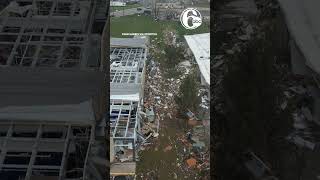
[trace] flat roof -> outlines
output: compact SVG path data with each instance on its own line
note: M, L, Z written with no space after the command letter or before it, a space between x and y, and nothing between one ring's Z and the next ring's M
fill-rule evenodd
M193 53L200 70L200 71L206 82L210 85L210 33L203 33L205 34L186 35L184 36L190 48Z

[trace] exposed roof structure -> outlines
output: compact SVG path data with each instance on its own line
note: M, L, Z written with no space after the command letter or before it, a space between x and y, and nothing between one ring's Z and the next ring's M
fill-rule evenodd
M89 149L89 143L91 131L91 127L79 126L34 123L29 125L23 124L17 124L13 122L7 122L7 124L1 123L0 130L1 138L0 169L0 179L8 179L12 180L27 179L45 179L49 178L56 179L72 178L77 179L81 178L83 173L84 162L86 159L86 153ZM78 162L73 161L76 157L80 161ZM81 150L84 154L77 151Z
M147 38L135 37L133 38L111 38L110 47L110 112L109 116L110 132L110 157L111 165L110 172L111 176L131 176L135 174L135 166L136 168L135 160L137 136L137 130L139 130L140 124L140 117L137 115L140 108L140 103L142 99L144 81L145 63L147 56Z
M19 0L16 2L11 2L9 6L2 11L0 15L0 53L0 66L5 67L9 66L28 67L34 68L39 67L66 68L74 68L83 69L100 67L100 61L99 52L100 41L99 36L90 35L94 18L94 7L89 0L77 1L64 0L60 1L41 1ZM87 48L90 46L95 48Z
M100 55L100 37L99 30L93 29L94 24L104 24L106 11L104 0L17 0L11 2L0 14L0 149L0 180L15 180L28 179L32 180L43 179L61 180L66 179L82 180L91 179L103 180L105 175L106 162L104 158L105 139L99 140L97 131L103 108L101 97L104 91L104 75Z
M135 136L135 129L137 125L137 121L136 120L137 114L138 102L131 101L117 100L111 100L110 105L110 121L111 135L114 139L119 137L122 138L134 138Z
M285 16L288 28L291 34L297 45L306 59L306 64L317 73L320 74L320 38L319 40L320 32L320 28L319 13L320 1L314 0L303 0L305 1L297 0L278 0L283 11Z
M134 94L139 93L142 81L143 71L145 64L147 54L146 43L147 42L146 38L111 38L110 61L110 86L111 84L110 91L111 95L123 95Z
M138 105L139 105L137 101L121 100L111 100L110 105L110 131L111 129L110 136L111 141L110 146L110 154L111 168L110 172L112 176L123 175L132 175L132 173L135 173L135 168L133 169L131 168L135 167L135 155L136 137L137 139L136 130L139 123L139 118L137 117L138 109Z
M210 85L210 33L203 33L205 34L186 35L184 36L189 46L195 57L197 63L199 67L200 71L206 82Z
M58 0L60 1L50 0L43 1L37 0L17 0L10 3L0 14L0 95L0 108L5 108L5 112L17 108L31 106L29 110L34 110L41 106L59 108L58 105L65 106L81 106L82 102L90 101L92 97L96 96L102 91L104 74L99 72L100 66L100 35L91 33L96 14L95 11L97 4L93 3L89 0ZM73 110L69 109L71 115Z

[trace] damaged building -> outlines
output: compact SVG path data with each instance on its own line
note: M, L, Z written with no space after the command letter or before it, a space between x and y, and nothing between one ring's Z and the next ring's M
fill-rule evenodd
M101 99L105 96L104 85L104 64L100 57L101 31L92 27L96 25L104 26L106 19L107 8L103 1L77 0L16 0L9 3L0 13L0 97L0 139L1 143L0 154L0 180L37 180L48 179L52 180L83 179L105 179L106 161L106 141L104 116L105 102Z
M200 110L203 115L202 123L206 129L207 134L210 134L210 107L209 109L210 103L210 49L210 33L202 33L204 34L185 35L184 37L189 47L188 51L188 54L192 55L192 56L198 67L198 71L200 75L200 83L201 85L199 95L200 93L201 98L201 102L200 104L201 110Z
M135 37L133 38L111 38L110 41L110 120L110 156L111 166L110 171L111 179L116 179L120 177L133 178L135 174L138 137L138 132L141 126L141 117L140 112L142 111L144 82L147 56L147 37Z
M189 48L193 54L199 68L201 75L201 85L205 86L209 88L210 86L210 33L203 33L205 34L186 35L184 36L189 47Z
M288 38L287 39L290 50L291 69L294 74L303 76L312 77L316 83L319 88L320 84L320 75L319 77L320 69L319 59L320 55L319 50L320 48L317 36L319 35L319 25L317 12L320 5L318 1L309 0L301 2L299 1L294 1L278 0L287 26L288 34L284 34L283 36ZM320 102L319 89L312 89L311 94L315 101L314 106L314 110L312 120L320 126Z
M207 91L207 100L211 99L210 98L210 33L203 33L205 34L186 35L184 36L187 43L189 47L188 52L188 54L193 54L194 59L198 66L199 67L200 77L201 86Z

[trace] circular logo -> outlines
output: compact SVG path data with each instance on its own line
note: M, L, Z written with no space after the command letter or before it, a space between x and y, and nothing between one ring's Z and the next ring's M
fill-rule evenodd
M200 13L197 9L193 8L186 8L182 13L180 17L181 24L187 29L195 29L201 25L202 23L202 17Z

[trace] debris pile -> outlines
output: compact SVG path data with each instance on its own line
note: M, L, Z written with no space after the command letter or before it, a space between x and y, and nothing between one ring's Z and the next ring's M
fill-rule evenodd
M225 3L219 7L216 13L216 19L215 25L214 36L218 37L214 43L214 54L212 62L211 70L211 76L212 82L211 84L213 92L210 98L216 112L223 114L225 114L224 109L224 99L222 99L223 87L222 83L225 75L228 70L227 67L228 64L234 56L242 52L242 50L246 48L248 44L255 36L260 35L256 33L259 31L258 26L254 20L258 14L258 10L253 0L237 0L229 3Z
M174 101L174 97L176 94L175 88L177 90L180 84L180 79L171 79L165 80L162 78L162 74L160 70L159 64L150 59L147 75L148 73L148 79L145 84L146 89L145 92L144 108L146 111L146 115L143 123L144 125L141 130L142 134L149 136L150 134L158 136L161 121L164 121L165 118L172 119L174 114L176 113L175 110L177 108ZM163 90L165 86L166 91Z
M290 111L293 121L293 130L291 134L286 138L291 142L295 144L299 147L303 147L307 148L311 150L316 150L317 145L315 142L319 141L318 133L319 129L320 122L318 120L319 115L317 109L318 108L319 96L318 89L315 84L310 78L306 77L301 77L300 74L298 79L293 73L289 73L288 80L278 85L282 87L283 97L280 101L278 107L278 111Z
M197 118L191 111L189 116L193 116L193 121L199 121L199 123L192 125L188 125L188 119L184 118L180 118L177 105L175 102L175 97L181 84L182 80L190 70L191 65L190 61L185 61L179 64L185 73L175 78L165 78L159 63L150 58L147 67L144 98L144 112L140 113L143 117L142 126L140 131L142 142L139 148L141 158L144 158L144 152L153 152L156 154L163 154L164 157L168 154L174 154L173 158L166 160L161 159L157 166L136 174L143 179L147 179L159 177L160 172L159 168L166 168L169 172L171 178L178 179L209 179L209 169L210 165L209 158L208 134L208 130ZM201 103L204 109L209 110L209 93L204 89L200 89L199 93L203 98ZM156 57L162 51L158 51L151 46L151 50ZM169 133L167 129L172 129Z
M211 84L213 92L211 98L215 111L222 115L227 114L224 112L226 103L223 93L224 91L222 83L225 75L228 71L228 65L232 63L233 57L244 50L250 41L264 36L264 34L259 32L264 32L265 27L275 27L276 31L280 31L284 23L278 23L279 17L273 18L277 13L279 16L279 6L276 0L254 0L258 10L254 15L246 15L240 12L236 13L228 13L229 9L225 8L226 4L221 5L221 9L215 11L216 17L214 35L216 38L214 44L214 55L211 68L213 82ZM277 113L282 121L289 118L280 115L292 117L293 123L293 129L286 138L293 146L297 146L299 150L302 149L315 152L319 150L319 136L320 114L320 96L319 89L312 76L305 76L292 73L288 64L290 59L279 53L269 61L273 61L273 74L272 81L281 94L276 100L277 108ZM282 33L274 34L271 37L281 38ZM289 159L281 160L275 161L285 164ZM292 150L288 148L285 153L291 152ZM270 42L277 46L276 42ZM292 172L280 172L284 174ZM284 139L287 134L280 138ZM286 47L289 45L284 42ZM217 144L222 142L215 141Z

